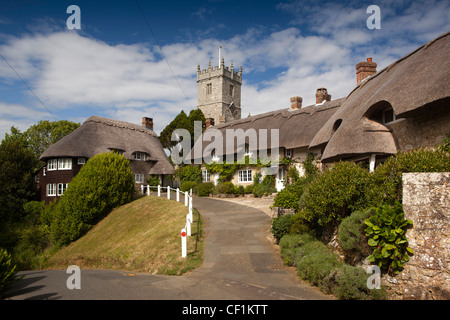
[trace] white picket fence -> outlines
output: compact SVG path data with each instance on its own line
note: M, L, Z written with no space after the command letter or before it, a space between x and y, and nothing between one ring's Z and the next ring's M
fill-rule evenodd
M176 201L180 203L180 194L184 194L184 204L189 207L189 212L186 216L186 223L183 229L181 229L181 255L183 259L187 256L187 236L191 236L191 224L193 223L192 190L191 188L189 192L183 192L179 190L179 188L174 189L168 186L163 188L161 185L155 186L141 185L141 190L142 194L151 195L151 188L156 189L157 195L159 197L161 197L161 191L166 188L167 195L167 199L171 200L171 190L176 193Z

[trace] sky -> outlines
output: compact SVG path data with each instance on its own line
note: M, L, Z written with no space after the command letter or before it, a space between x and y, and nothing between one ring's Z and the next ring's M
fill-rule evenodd
M14 126L22 131L41 120L68 120L81 123L93 115L140 124L143 116L154 118L154 131L159 134L181 110L188 112L197 107L197 92L196 73L198 63L203 70L211 59L213 66L218 65L219 45L227 66L242 67L243 75L241 104L243 117L289 107L291 96L302 96L304 106L314 104L316 88L325 87L334 99L347 96L356 85L355 65L371 56L380 70L429 41L450 30L450 0L418 1L387 0L355 1L324 1L280 0L276 1L230 0L191 1L105 0L98 1L60 0L0 0L0 140ZM67 21L71 22L72 11L66 13L70 4L80 7L80 29L69 29ZM374 22L374 11L366 11L373 4L379 8L379 29L367 27Z

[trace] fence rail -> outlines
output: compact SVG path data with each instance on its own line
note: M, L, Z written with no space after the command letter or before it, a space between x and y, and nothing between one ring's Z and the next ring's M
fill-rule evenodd
M181 255L184 259L187 255L187 237L191 235L191 224L193 223L192 190L183 192L178 189L180 188L171 188L170 186L164 187L160 185L157 186L141 185L141 190L142 194L151 195L151 188L156 189L157 195L159 197L161 197L161 191L166 188L167 199L171 200L171 189L176 193L176 201L180 203L180 194L184 194L184 205L189 207L189 212L186 216L186 223L183 229L181 229L181 251L182 251Z

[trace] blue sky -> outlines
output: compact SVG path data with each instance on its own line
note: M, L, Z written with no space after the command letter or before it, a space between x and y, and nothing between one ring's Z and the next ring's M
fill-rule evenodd
M0 2L0 53L7 61L0 57L0 137L14 125L23 131L40 120L69 120L83 123L91 114L140 124L142 116L153 117L157 134L182 110L188 112L197 106L197 89L196 76L197 64L206 69L210 58L213 64L218 64L218 48L221 44L225 64L243 68L242 115L255 114L288 107L290 96L302 96L304 106L315 103L315 89L325 86L334 99L346 96L356 85L355 65L371 56L381 69L437 36L450 30L450 5L448 0L422 1L303 1L299 0L257 1L157 1L135 0L109 1L17 0ZM81 10L81 30L68 30L66 25L68 5L77 4ZM369 5L377 5L381 11L381 29L368 29L366 23L371 14L365 13Z

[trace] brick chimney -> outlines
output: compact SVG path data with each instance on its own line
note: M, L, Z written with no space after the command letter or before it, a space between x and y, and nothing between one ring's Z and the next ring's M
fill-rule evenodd
M214 118L206 118L205 121L205 129L206 129L211 126L214 126L215 122L214 124Z
M290 109L293 110L300 109L302 106L302 98L297 96L290 98L291 105Z
M151 118L146 117L142 117L142 126L148 129L153 130L153 119Z
M357 86L362 81L368 77L373 75L377 72L376 67L377 69L377 64L374 62L372 62L372 58L367 58L367 62L359 62L356 66Z
M318 88L316 91L316 104L321 104L325 101L330 101L331 99L331 95L328 94L326 88Z

